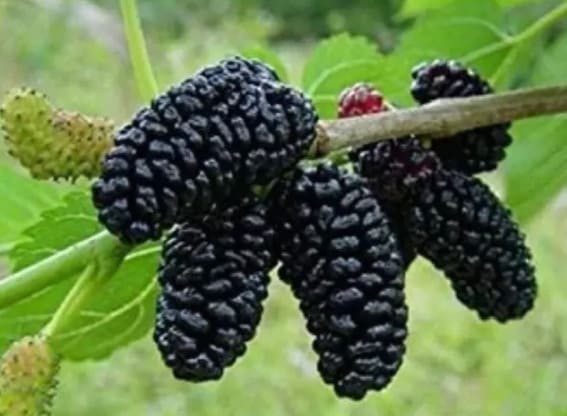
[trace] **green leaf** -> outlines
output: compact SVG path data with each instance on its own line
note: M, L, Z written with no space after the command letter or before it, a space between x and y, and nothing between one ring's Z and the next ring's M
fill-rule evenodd
M0 204L0 245L8 245L16 241L21 231L35 222L39 218L41 211L47 208L55 206L61 202L61 196L66 187L47 182L43 182L37 181L24 174L17 171L6 163L0 162L0 195L2 195L2 201Z
M545 207L564 187L567 182L567 143L564 138L567 130L567 118L564 114L559 116L542 118L528 120L517 123L513 131L515 142L510 148L504 165L506 184L506 199L520 221L527 222ZM564 59L567 53L567 35L564 35L554 43L545 54L540 57L531 80L532 85L543 85L564 84L567 80L567 64Z
M96 219L96 213L88 195L82 192L72 192L63 198L65 205L48 210L41 214L41 220L23 231L21 237L26 238L16 245L10 254L13 271L17 271L65 248L80 240L85 239L99 232L102 228Z
M529 221L539 212L564 188L567 181L567 145L565 141L565 131L567 131L567 117L563 116L531 120L519 122L513 130L515 141L508 152L508 156L504 164L506 185L506 202L514 212L518 220L524 223Z
M156 286L155 279L160 250L155 244L142 247L127 257L116 274L69 324L63 333L59 333L53 339L55 349L68 360L102 359L116 349L144 335L152 327L155 305ZM11 254L11 259L16 268L24 267L96 233L101 230L90 202L90 196L85 193L75 192L64 197L65 205L45 212L39 222L25 230L23 236L27 240L16 245ZM0 311L0 353L7 348L10 342L23 336L36 333L44 327L58 308L77 278L73 277L47 288L39 293Z
M116 349L144 336L153 325L155 316L155 307L157 291L156 276L159 257L159 247L151 247L144 250L135 252L127 258L117 273L98 295L94 297L70 324L63 333L59 333L52 338L54 348L68 360L103 359Z
M406 0L399 14L402 17L413 17L418 15L427 11L445 7L457 1L464 3L462 0ZM504 7L511 7L519 5L523 3L533 2L536 0L497 0L498 4Z
M363 37L354 37L347 34L342 34L330 38L319 43L311 55L304 69L302 80L302 86L304 90L313 95L319 91L319 85L326 83L332 83L335 81L328 81L329 78L333 78L335 71L339 72L338 78L345 77L344 72L340 72L342 67L346 73L350 66L364 65L364 63L372 62L378 64L380 56L377 50L377 46ZM359 75L370 74L362 70L357 74ZM326 93L333 92L335 95L341 91L328 91L327 89ZM370 68L366 67L366 70L372 70L375 68Z
M444 7L452 3L455 0L406 0L403 5L399 13L400 17L413 17L418 15L429 10L431 10Z
M476 0L471 2L456 1L441 9L434 10L420 17L412 27L402 37L399 47L394 54L388 57L386 77L382 81L381 88L389 98L399 103L409 104L411 101L408 93L411 69L421 61L439 58L454 59L465 61L486 77L491 77L497 70L513 46L507 44L508 35L504 31L504 20L501 8L492 0Z
M503 7L510 7L517 6L521 4L527 3L531 3L536 1L538 0L498 0L498 3Z
M259 46L247 48L241 51L242 56L252 59L257 59L273 67L276 72L280 78L284 82L289 82L289 77L288 72L286 66L280 57L273 51L265 47Z
M315 106L319 116L323 119L331 119L336 118L337 112L337 97L334 95L321 95L311 98Z

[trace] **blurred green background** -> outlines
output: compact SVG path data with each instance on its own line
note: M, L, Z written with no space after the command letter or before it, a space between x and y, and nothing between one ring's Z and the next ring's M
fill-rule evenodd
M522 321L503 325L481 322L455 300L447 281L423 261L413 265L407 277L410 330L408 354L400 372L388 390L370 395L359 404L337 399L318 377L309 338L290 291L274 279L261 328L247 355L228 371L221 382L196 385L175 381L161 362L149 336L113 354L107 361L64 364L54 414L58 416L93 415L331 415L567 415L567 279L564 271L567 252L567 201L563 192L525 226L538 269L540 293L535 310ZM194 0L140 0L141 13L156 74L162 87L178 80L207 63L250 46L267 45L281 56L295 82L314 44L322 37L345 31L370 37L386 53L395 48L401 35L414 24L413 16L400 17L401 0L211 0L206 2ZM113 0L0 0L0 94L17 85L30 85L46 93L58 106L113 118L122 122L140 105L123 39L118 2ZM543 56L567 30L566 21L559 22L531 48L523 67L506 69L513 75L509 85L522 85L530 76L531 64L559 65L567 56L555 50L554 60ZM561 1L535 1L505 10L508 27L523 27ZM486 178L500 191L506 192L500 172ZM399 74L401 82L407 82L408 74ZM2 163L11 163L4 154Z

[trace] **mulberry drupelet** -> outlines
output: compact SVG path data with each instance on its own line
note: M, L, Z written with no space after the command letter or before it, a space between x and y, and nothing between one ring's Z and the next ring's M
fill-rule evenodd
M139 243L160 237L162 232L177 222L193 216L207 213L220 206L229 198L247 192L251 185L267 183L295 164L309 147L315 135L316 114L310 101L300 92L278 82L273 71L262 64L240 58L230 58L217 65L206 68L153 100L150 106L139 111L132 120L116 133L114 146L104 159L102 176L93 184L93 201L99 212L99 219L109 230L127 243Z
M277 231L281 241L282 266L279 270L280 278L291 285L307 321L307 328L315 337L313 345L319 356L318 369L324 381L332 385L339 396L362 399L369 390L380 390L388 384L401 365L405 349L407 313L404 297L404 270L398 245L387 218L371 193L360 178L347 174L327 163L314 167L297 169L290 180L281 184L273 193L279 197L272 212L279 224Z
M266 207L252 198L246 198L236 205L229 208L222 214L202 218L198 221L188 221L175 228L164 244L162 260L159 272L159 281L162 291L158 299L157 316L154 338L164 361L172 370L175 377L190 381L206 381L220 378L225 368L233 364L246 351L246 344L254 335L263 310L262 301L267 297L268 273L275 264L276 260L273 248L274 230L266 221Z
M459 300L468 307L476 311L481 319L493 318L501 322L521 318L533 307L537 290L530 252L524 241L524 237L508 211L486 185L476 178L470 177L458 172L441 170L429 181L424 183L421 191L412 203L407 214L410 237L419 254L427 258L448 277Z
M494 170L500 161L505 158L505 148L512 143L512 137L507 133L511 123L505 123L461 132L452 137L441 140L434 140L431 147L439 156L444 166L449 169L471 174ZM453 98L487 94L493 92L492 87L475 72L471 69L466 68L456 61L436 60L430 63L419 64L412 72L413 82L411 88L411 92L416 101L422 105L439 98Z

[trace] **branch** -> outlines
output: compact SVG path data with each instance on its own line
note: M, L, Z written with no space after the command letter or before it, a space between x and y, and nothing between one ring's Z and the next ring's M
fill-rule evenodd
M0 310L46 287L59 282L64 279L73 277L95 259L102 259L113 258L127 252L132 247L127 247L122 244L113 236L106 232L102 232L75 244L59 252L17 272L0 281Z
M439 139L450 136L461 131L537 116L567 112L567 85L550 87L523 89L497 94L490 94L465 98L445 99L438 100L421 107L400 110L338 120L326 120L319 123L317 136L310 152L311 157L321 157L333 151L352 146L356 147L381 140L403 137L409 135L415 135L430 139Z
M148 102L156 96L158 92L157 84L149 58L140 19L136 0L121 0L120 3L122 13L124 29L128 46L132 66L137 87L141 97L144 101Z

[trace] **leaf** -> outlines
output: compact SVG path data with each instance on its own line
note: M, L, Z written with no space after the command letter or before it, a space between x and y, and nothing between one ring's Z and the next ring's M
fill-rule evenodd
M513 45L507 43L508 36L504 30L504 20L502 11L494 0L476 0L469 2L456 1L441 9L435 10L421 16L411 28L402 37L399 47L394 54L388 57L386 64L388 69L382 82L381 88L389 98L399 103L408 104L412 101L408 95L411 68L422 61L441 58L465 61L489 79L498 69L506 57Z
M279 56L273 51L264 47L260 46L253 47L247 48L241 51L242 55L247 58L253 59L257 59L273 67L276 72L282 81L283 82L289 82L289 77L288 72L286 66Z
M52 207L61 202L61 196L66 187L47 182L41 182L37 181L7 165L6 163L0 162L0 195L2 195L2 201L0 204L0 245L15 242L22 230L34 223L39 217L42 210Z
M65 248L76 242L91 236L102 230L102 228L96 219L96 213L90 201L90 197L82 192L73 192L66 195L63 200L65 205L48 210L41 214L42 220L22 231L22 237L28 238L15 246L10 254L13 267L13 271L17 271Z
M510 7L517 6L521 4L527 3L531 3L536 1L538 0L498 0L498 2L501 6L506 7Z
M159 248L155 244L142 247L127 257L116 274L69 324L65 332L53 338L55 348L64 358L72 360L101 359L116 349L144 335L152 327L154 313L156 289L155 277L159 256ZM22 235L28 240L18 244L11 253L11 259L16 268L24 267L92 235L101 230L87 193L74 192L64 197L65 205L45 212L38 223L28 228ZM73 277L45 289L41 292L0 311L0 353L7 348L10 342L23 336L37 333L48 322L63 300L77 278Z
M426 11L444 7L450 4L453 0L406 0L403 5L399 13L400 17L414 17Z
M52 339L54 348L66 358L72 360L101 359L107 356L116 349L144 336L154 323L157 286L155 277L159 258L159 247L152 247L145 250L139 251L129 256L114 277L91 301L71 323L64 333L58 335Z
M567 130L567 118L564 114L559 116L527 120L517 123L513 131L515 141L508 151L508 156L504 164L506 187L506 199L520 221L525 222L529 221L557 195L564 187L567 182L567 143L564 138ZM563 58L567 53L567 35L563 35L539 59L531 80L532 85L543 85L564 84L567 80L567 64Z
M318 115L323 119L331 119L336 118L337 112L337 97L334 95L320 95L312 98L313 104L315 105Z
M462 0L406 0L399 14L402 17L414 17L427 11L440 8L445 7L456 1L463 3ZM519 5L523 3L533 2L536 0L497 0L499 5L503 7L511 7Z
M313 95L317 92L317 86L323 83L337 67L345 68L356 62L373 62L378 63L380 58L376 45L363 37L354 37L347 34L342 34L330 38L319 43L311 55L304 69L302 80L302 86L304 90ZM336 94L340 91L331 91Z

